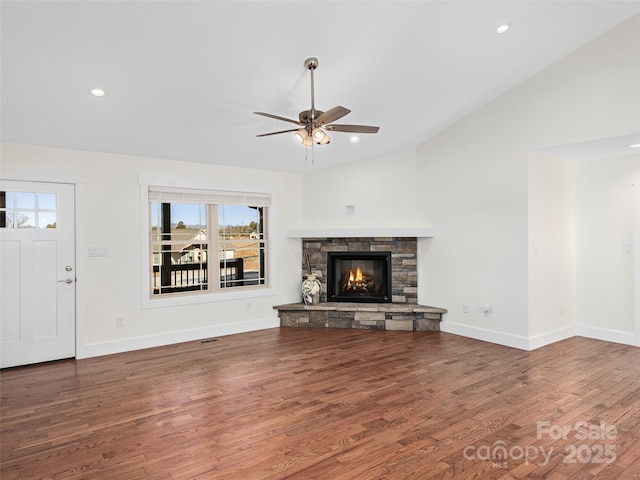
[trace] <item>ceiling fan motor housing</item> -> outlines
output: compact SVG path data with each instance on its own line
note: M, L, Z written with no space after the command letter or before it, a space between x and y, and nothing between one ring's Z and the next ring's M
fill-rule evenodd
M299 113L299 118L300 122L306 125L311 124L313 120L317 118L325 112L318 110L312 111L314 110L306 110Z

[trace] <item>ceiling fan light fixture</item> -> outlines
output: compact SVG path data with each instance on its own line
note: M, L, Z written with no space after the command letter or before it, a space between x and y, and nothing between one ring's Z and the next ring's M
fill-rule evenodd
M330 143L331 138L326 131L362 133L378 133L378 126L334 124L333 122L342 118L352 111L342 106L336 106L326 111L322 111L315 108L314 80L314 72L318 65L318 58L310 57L305 62L305 67L309 70L311 79L311 108L300 112L297 120L263 112L253 112L255 114L270 118L295 124L295 128L256 135L262 137L292 132L297 142L307 147L311 147L315 144L324 145Z
M320 145L325 145L329 143L331 139L327 134L323 132L323 136L321 140L315 142L319 144Z
M314 128L312 132L313 140L317 143L321 144L321 143L327 135L324 132L321 128Z
M294 137L299 143L304 144L305 144L305 140L308 138L308 134L306 130L304 129L299 129L294 133Z

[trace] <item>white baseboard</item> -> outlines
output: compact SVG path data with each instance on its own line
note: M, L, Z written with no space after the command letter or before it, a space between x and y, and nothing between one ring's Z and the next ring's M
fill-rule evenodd
M448 322L442 322L439 329L443 332L455 334L475 339L519 349L529 351L566 339L577 336L634 346L638 346L635 335L631 333L584 326L576 325L567 327L535 336L529 338L466 325Z
M442 321L439 328L442 332L454 334L488 342L506 346L523 350L529 350L529 339L523 337L466 325Z
M109 342L90 344L78 347L76 354L77 359L87 358L149 348L184 342L194 341L208 338L279 327L281 323L277 315L269 318L219 325L198 329L173 332L145 337L133 338Z
M639 346L633 333L624 332L593 327L577 325L575 328L576 330L576 335L588 338L635 346Z
M563 340L576 336L576 327L572 325L557 330L534 336L529 338L529 348L526 350L534 350L541 347Z

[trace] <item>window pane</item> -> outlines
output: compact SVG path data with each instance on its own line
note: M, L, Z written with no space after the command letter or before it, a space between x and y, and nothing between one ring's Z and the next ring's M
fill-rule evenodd
M253 238L257 239L261 236L260 227L260 218L263 207L258 207L231 205L218 205L219 233L220 239L244 239Z
M12 227L17 228L36 228L35 220L36 214L35 216L35 211L29 211L25 212L16 212L16 224Z
M259 280L264 280L264 264L263 255L264 251L262 241L235 241L223 242L221 245L221 281L226 280L231 282L224 286L239 286L256 285L264 283ZM224 278L223 265L227 268L228 266L235 267L236 271L231 271L227 270L227 278Z
M174 225L178 228L184 227L185 228L200 229L206 227L206 205L202 204L187 204L171 203L171 219L172 225Z
M201 245L202 248L189 249L172 248L155 242L152 247L153 269L153 294L204 290L208 289L206 260L207 254L207 244Z
M36 205L35 200L36 196L35 192L16 192L16 208L25 209L34 209L35 211Z
M152 238L160 240L190 243L206 240L206 205L202 204L165 204L154 202L151 205L151 234Z
M38 216L38 228L57 228L56 221L56 212L40 212Z
M208 290L207 267L207 260L208 242L206 224L206 204L189 204L152 202L150 211L153 267L153 294L159 294L203 290Z
M14 211L10 210L11 211L6 211L2 210L1 212L0 210L0 227L3 228L14 228L15 224Z
M57 201L55 193L38 193L38 209L52 210L56 210L56 205Z

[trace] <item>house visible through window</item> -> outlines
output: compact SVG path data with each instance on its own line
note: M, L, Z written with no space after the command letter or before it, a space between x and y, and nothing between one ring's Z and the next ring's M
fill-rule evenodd
M210 191L162 187L149 187L151 277L150 282L151 297L172 294L187 294L212 293L232 288L266 288L267 241L266 230L267 211L270 204L270 194Z

